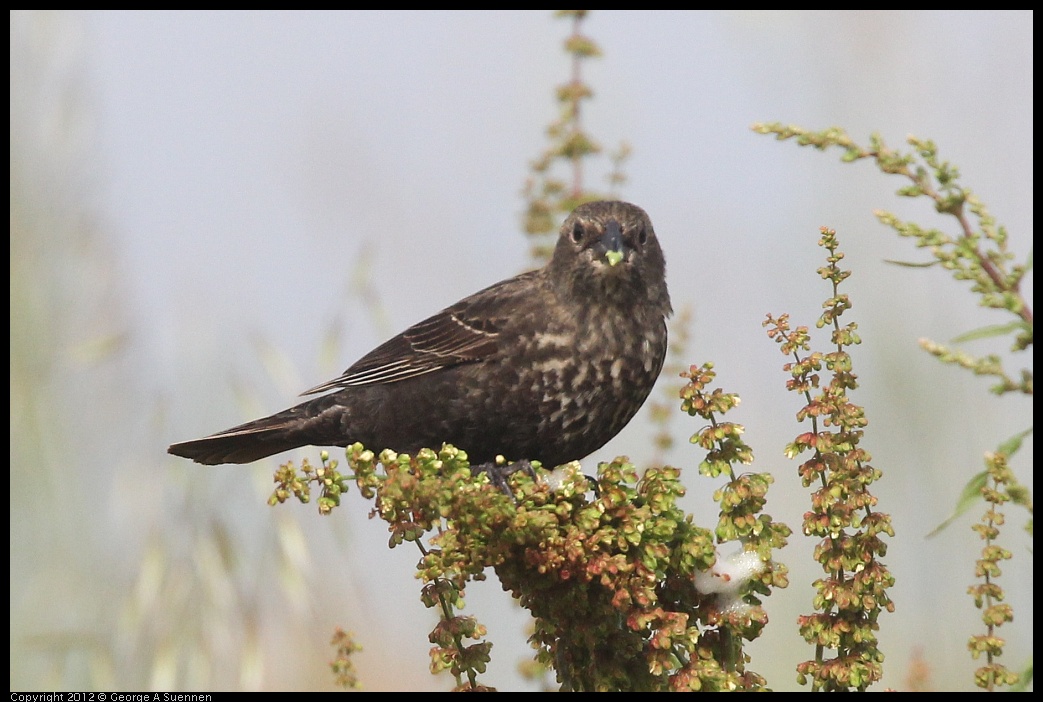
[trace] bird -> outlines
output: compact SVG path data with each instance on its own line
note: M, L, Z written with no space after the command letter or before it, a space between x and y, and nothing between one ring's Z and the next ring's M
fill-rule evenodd
M594 201L579 205L565 218L550 260L542 267L493 284L419 322L364 355L338 377L301 393L318 396L288 409L202 438L169 445L168 453L208 465L247 463L303 446L349 446L358 441L367 448L414 455L420 448L439 448L446 442L465 452L472 466L539 461L546 469L584 458L609 442L634 417L650 393L662 369L668 346L666 319L672 314L663 253L647 212L624 201Z

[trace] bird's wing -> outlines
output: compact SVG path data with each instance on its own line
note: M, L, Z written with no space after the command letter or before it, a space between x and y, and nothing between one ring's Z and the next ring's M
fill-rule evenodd
M429 318L418 323L375 349L347 369L341 376L302 393L308 395L344 387L397 382L457 365L485 360L498 352L501 331L508 318L504 313L512 307L520 279L529 276L524 275L502 282L465 299Z

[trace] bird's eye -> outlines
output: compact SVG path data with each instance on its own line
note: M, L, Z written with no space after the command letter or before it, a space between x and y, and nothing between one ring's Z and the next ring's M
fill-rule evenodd
M645 245L648 239L648 233L646 228L643 225L638 232L638 242L641 246Z
M571 233L571 239L575 244L579 244L583 241L584 235L584 230L582 225L579 222L575 223Z

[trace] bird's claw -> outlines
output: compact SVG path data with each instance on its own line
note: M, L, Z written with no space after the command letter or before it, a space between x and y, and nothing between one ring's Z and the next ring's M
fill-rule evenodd
M601 495L599 485L597 479L591 476L584 473L583 477L587 480L591 490L594 494L595 499L599 499Z
M508 482L509 476L520 471L524 472L536 482L538 478L532 463L528 460L520 460L510 463L487 462L482 464L469 466L473 476L477 476L484 473L488 476L491 484L517 503L517 500Z

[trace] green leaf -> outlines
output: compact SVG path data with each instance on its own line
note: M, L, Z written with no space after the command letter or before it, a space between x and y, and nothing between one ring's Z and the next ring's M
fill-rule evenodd
M991 325L967 332L952 339L950 343L962 343L973 340L998 336L1002 336L1014 332L1030 329L1030 327L1023 322L1019 321L1015 321L1006 324L998 325Z
M1032 433L1033 428L1031 427L1005 440L998 448L998 450L1008 456L1011 456L1018 451L1021 447L1023 439Z
M936 528L927 534L927 538L931 538L939 533L947 527L974 504L982 498L981 490L985 486L988 476L987 471L982 471L971 478L964 488L961 494L953 513Z
M1031 656L1028 662L1020 674L1018 682L1010 688L1010 691L1015 692L1027 692L1033 680L1033 660Z
M919 262L908 262L885 259L885 262L888 263L899 266L917 268L926 268L938 265L941 261Z

